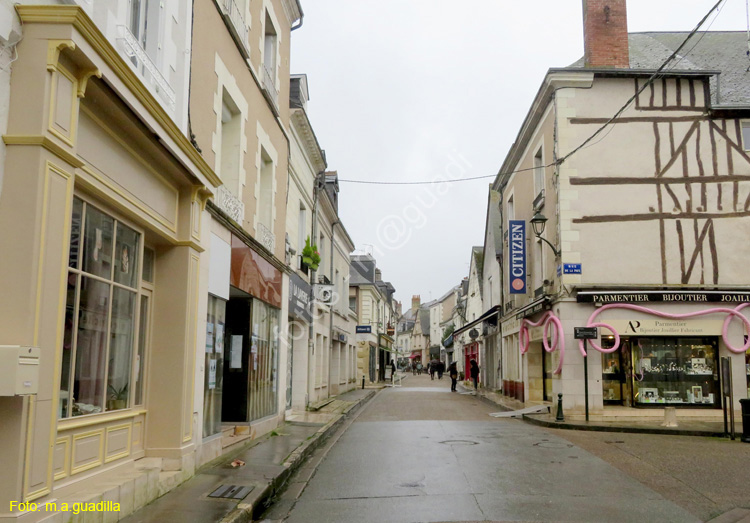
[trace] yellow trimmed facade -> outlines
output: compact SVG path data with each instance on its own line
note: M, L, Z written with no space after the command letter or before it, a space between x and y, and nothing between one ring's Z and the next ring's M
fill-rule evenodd
M67 492L143 457L160 458L161 468L192 474L195 461L194 419L196 332L198 324L199 274L205 250L204 226L206 201L222 183L151 91L81 7L59 6L17 6L24 37L17 47L18 59L13 64L7 132L2 137L6 150L0 200L0 278L4 290L0 311L0 338L3 344L40 347L41 351L38 395L0 397L0 460L6 468L0 480L0 521L38 521L38 515L6 512L10 501L47 501L64 498Z

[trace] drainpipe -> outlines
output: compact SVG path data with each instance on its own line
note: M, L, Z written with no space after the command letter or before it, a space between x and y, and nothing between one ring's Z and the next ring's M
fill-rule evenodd
M300 13L299 23L297 25L293 25L290 30L290 32L292 32L302 27L304 18L304 13L300 4L298 0L297 3L297 7Z
M330 252L329 280L333 283L335 289L334 272L334 250L335 226L341 222L337 219L331 226L331 245ZM329 354L332 353L333 347L333 309L334 303L331 303L329 313ZM332 358L329 358L329 369L328 367L329 378L328 397L331 396L332 383L331 382L331 372Z
M314 288L317 270L310 269L310 277L311 289L310 293L311 315L311 320L308 329L308 349L307 372L307 386L308 390L306 407L310 402L310 397L312 392L311 385L315 382L310 380L311 370L311 362L315 349L314 327L315 317L315 301ZM322 171L314 178L313 195L312 226L311 233L311 246L315 243L315 239L317 235L317 222L319 191L319 184L321 176L323 176L324 171Z

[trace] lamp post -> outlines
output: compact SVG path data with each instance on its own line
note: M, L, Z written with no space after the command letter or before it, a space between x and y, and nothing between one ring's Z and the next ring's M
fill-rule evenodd
M540 240L548 244L553 251L556 257L560 257L560 252L547 240L540 236L544 231L546 225L547 219L544 215L538 212L531 218L531 223L535 236Z

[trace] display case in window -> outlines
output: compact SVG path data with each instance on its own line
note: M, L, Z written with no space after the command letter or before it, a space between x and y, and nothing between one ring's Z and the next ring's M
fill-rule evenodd
M663 406L718 407L720 400L719 390L717 342L715 338L682 338L660 337L658 338L639 338L633 345L632 355L634 404L638 406L647 406L656 405Z
M622 362L622 352L620 350L610 353L602 353L602 391L604 404L622 404L623 400L622 389L624 372ZM610 348L614 346L614 338L602 338L602 347L606 349Z

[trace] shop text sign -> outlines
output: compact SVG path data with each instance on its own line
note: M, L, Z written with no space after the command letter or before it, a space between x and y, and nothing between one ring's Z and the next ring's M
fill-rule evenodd
M577 303L639 303L646 302L707 303L741 303L750 302L750 292L693 291L670 292L666 291L645 291L641 292L579 292L577 296Z
M722 334L723 318L700 318L678 319L652 318L641 318L637 319L605 319L599 320L615 329L622 336L699 336L718 336ZM610 334L606 328L602 328L602 335L605 336Z
M525 221L521 220L509 220L509 227L510 232L509 237L509 282L510 294L526 294L526 246Z

